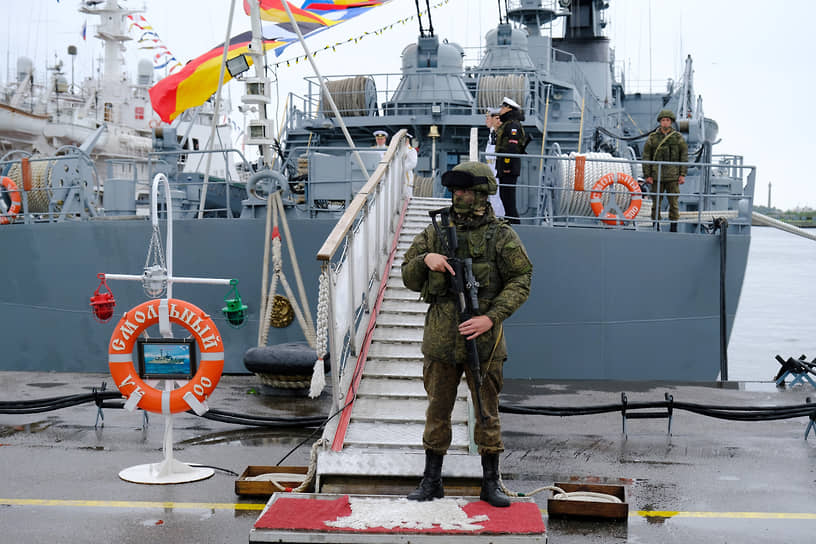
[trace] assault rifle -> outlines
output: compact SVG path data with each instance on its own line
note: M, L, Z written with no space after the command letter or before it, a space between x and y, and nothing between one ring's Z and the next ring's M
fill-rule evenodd
M479 314L478 291L479 284L474 277L471 258L460 259L456 255L458 244L456 228L450 218L450 211L448 207L429 211L434 228L445 250L448 263L455 272L450 277L450 289L456 297L459 311L459 324L464 322ZM475 386L473 394L474 400L480 421L484 423L486 419L483 408L481 394L482 379L476 339L466 340L467 364L471 371ZM436 218L438 214L441 218L442 227L438 224Z

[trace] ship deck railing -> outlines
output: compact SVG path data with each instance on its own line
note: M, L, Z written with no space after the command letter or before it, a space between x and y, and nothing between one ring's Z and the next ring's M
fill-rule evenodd
M709 228L713 218L727 218L732 232L746 231L750 228L756 178L756 167L744 164L742 156L726 154L712 156L711 162L672 162L650 161L610 157L593 157L586 154L583 180L576 178L576 154L495 154L497 162L504 157L519 158L522 163L522 174L516 183L517 205L523 224L553 227L581 227L667 230L670 222L664 209L656 222L650 215L653 197L658 191L665 196L678 196L681 210L679 222L691 224L693 232L701 232ZM679 193L667 193L662 186L661 171L652 186L645 185L641 170L644 164L687 166L688 173ZM593 188L602 175L618 172L631 176L640 185L642 202L640 212L631 219L623 218L621 213L631 205L631 195L625 187L615 184L604 190L594 192ZM591 212L592 193L600 194L606 211L617 212L617 224L610 224ZM617 195L616 209L611 209L610 200ZM482 152L479 160L486 161L486 154ZM662 198L663 207L667 206L667 199ZM447 196L441 190L436 196Z
M151 177L157 171L178 171L178 176L170 182L171 190L183 191L189 203L197 199L202 182L198 175L203 175L206 154L235 154L243 168L236 174L227 168L224 172L211 172L208 182L210 190L224 192L226 202L230 202L231 192L243 187L253 168L239 149L165 151L148 153L148 157L115 157L103 161L104 176L99 172L93 158L75 146L65 146L58 155L41 157L18 151L11 152L0 158L0 174L12 178L20 191L22 209L12 222L25 224L82 220L120 220L133 219L146 220L149 214L149 190ZM228 206L223 208L207 207L207 216L237 217ZM173 213L179 218L192 218L199 207L179 207ZM198 156L201 168L195 172L183 171L191 162L191 156ZM120 185L126 193L121 201L113 198ZM102 206L103 196L107 191L106 204ZM194 174L196 179L187 179ZM167 213L160 209L159 214Z
M526 117L533 119L542 116L551 85L535 72L524 72L523 86L479 89L478 83L481 77L512 74L516 72L484 70L474 68L459 74L442 74L420 73L415 74L385 73L366 74L365 78L373 83L371 87L362 88L350 86L345 90L334 89L331 94L340 114L349 126L366 125L379 118L385 123L387 117L426 115L431 117L441 115L484 115L488 107L498 107L504 96L514 96L524 103ZM321 128L321 122L330 122L335 114L323 100L320 84L315 78L306 77L306 89L303 94L290 92L287 101L286 131L306 128ZM360 77L354 74L323 76L330 83ZM575 110L580 108L581 99L572 96ZM588 85L584 84L579 91L589 90ZM407 86L408 92L400 91Z

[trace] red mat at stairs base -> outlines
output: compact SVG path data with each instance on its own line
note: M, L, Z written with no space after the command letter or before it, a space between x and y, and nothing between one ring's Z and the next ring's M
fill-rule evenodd
M437 526L425 529L388 528L378 527L359 529L332 527L324 524L351 515L352 511L347 494L336 499L294 498L279 497L256 522L255 529L304 530L335 532L357 532L380 533L386 532L411 533L476 534L526 534L543 533L545 529L541 513L537 505L532 502L515 502L506 508L496 508L481 500L471 502L461 507L469 517L487 515L489 520L476 522L483 528L475 530L444 530Z

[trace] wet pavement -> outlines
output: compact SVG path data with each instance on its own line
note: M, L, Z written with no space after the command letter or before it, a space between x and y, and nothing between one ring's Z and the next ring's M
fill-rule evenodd
M692 543L811 543L816 533L816 436L803 440L808 418L763 422L727 422L675 409L670 437L665 419L628 420L626 438L621 432L621 413L567 417L502 414L506 451L501 460L506 487L524 493L555 482L606 483L625 486L630 514L625 523L546 518L547 491L533 497L542 510L551 543ZM175 485L145 485L123 482L117 473L128 466L161 461L164 418L153 414L144 430L142 414L105 408L104 426L94 428L96 406L85 405L29 415L0 415L0 523L2 542L133 543L156 542L245 542L266 500L234 494L236 477L249 465L275 465L296 447L282 465L307 466L313 429L270 430L231 425L184 414L174 416L174 456L181 461L219 467L209 480ZM798 405L816 394L810 386L779 390L769 383L729 384L724 387L697 385L573 382L547 383L516 380L506 382L502 403L530 406L589 406L618 403L623 390L631 402L663 400L666 391L677 401L724 405L755 406ZM213 409L264 416L324 416L330 407L327 393L316 401L263 395L254 376L224 376L209 404ZM27 400L85 393L111 378L101 374L1 372L0 401Z

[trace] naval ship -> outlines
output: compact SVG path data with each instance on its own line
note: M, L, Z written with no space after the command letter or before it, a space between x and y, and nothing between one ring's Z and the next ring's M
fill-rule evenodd
M178 285L175 296L193 301L215 319L225 345L225 372L244 372L244 351L258 344L264 273L269 193L278 193L290 235L283 243L295 247L310 312L325 306L319 280L342 266L332 260L339 255L352 292L344 295L335 275L326 290L336 299L328 317L317 310L317 323L328 321L331 360L358 357L372 312L371 297L357 291L376 292L384 273L354 274L375 252L367 244L388 249L410 206L439 207L450 200L440 182L441 174L470 157L485 159L484 113L508 97L523 107L525 132L532 138L523 155L516 196L521 223L515 226L534 264L532 293L526 304L504 324L510 357L504 373L507 378L708 381L727 377L726 348L741 289L748 254L755 172L739 155L714 153L718 124L703 114L702 99L695 95L691 57L679 81L654 94L627 89L604 31L607 1L510 0L500 23L487 33L478 59L466 59L463 48L421 28L417 41L403 49L401 74L349 74L307 79L305 93L291 93L280 139L273 138L273 121L262 119L250 124L248 144L278 152L276 160L244 165L248 178L244 200L197 215L203 182L180 167L194 151L182 147L172 126L154 131L150 175L165 173L172 185L176 272L181 275L238 279L248 310L248 326L234 330L220 311L225 302L211 285ZM96 324L87 304L101 273L131 273L145 269L151 225L137 209L138 176L106 179L103 202L89 192L82 159L62 156L56 164L71 175L53 176L45 187L31 190L21 178L24 209L0 229L0 240L9 264L0 301L0 339L6 348L1 368L19 370L105 371L112 326ZM672 109L689 147L689 170L680 195L681 218L677 232L670 232L665 214L656 222L649 217L649 199L630 186L595 187L604 175L641 177L643 143L661 109ZM270 104L270 84L261 71L246 79L245 104ZM140 285L111 283L121 312L143 301ZM268 344L309 340L303 328L294 325L268 328ZM367 147L372 130L384 128L394 135L386 154ZM407 143L419 149L412 187L403 186ZM361 216L393 213L379 230L366 231ZM21 158L5 157L0 168L24 170ZM293 261L284 258L280 268L290 279L296 275ZM399 190L381 189L392 178L399 179ZM37 209L29 203L36 192L45 202ZM627 213L639 199L643 207L635 217ZM369 205L376 192L381 204Z

